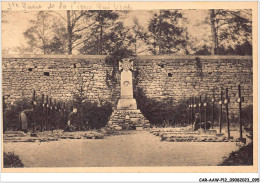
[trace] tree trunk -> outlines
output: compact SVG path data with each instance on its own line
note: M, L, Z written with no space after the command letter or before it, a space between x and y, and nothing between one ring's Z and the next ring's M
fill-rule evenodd
M137 36L135 36L135 44L134 42L135 49L134 47L135 51L135 55L137 55Z
M156 41L156 36L154 34L154 46L153 44L154 55L157 55L156 48L156 44L157 46Z
M72 34L71 23L70 16L71 18L70 14L70 10L67 10L67 26L68 40L68 51L67 51L70 56L72 53Z
M103 19L101 19L100 25L100 29L99 42L99 49L97 50L99 50L98 54L101 55L102 55L102 44L103 30Z
M43 49L43 54L47 54L46 47L46 42L44 38L42 39Z
M218 44L217 37L218 37L217 33L215 17L216 16L215 14L215 10L211 9L213 10L210 10L210 22L211 26L212 40L211 55L215 55L218 48Z
M161 42L162 38L161 39L162 33L161 27L162 19L162 13L160 9L159 20L159 40L158 41L159 45L158 43L159 47L159 55L163 54L162 53L162 40Z

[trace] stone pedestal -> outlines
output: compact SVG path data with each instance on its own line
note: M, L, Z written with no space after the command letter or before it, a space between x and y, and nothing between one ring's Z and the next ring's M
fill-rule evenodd
M150 126L149 120L146 119L143 115L140 110L136 109L137 110L123 110L117 109L113 111L113 112L108 123L108 126L112 127L114 129L122 130L120 129L127 130L139 130L147 128L151 127Z
M137 104L135 99L119 99L117 106L117 109L121 110L123 109L128 110L126 109L136 110L137 108Z
M121 72L121 96L118 102L117 107L113 112L109 119L108 126L114 129L119 130L131 130L129 129L141 130L145 128L149 128L150 126L149 120L146 119L141 112L137 107L136 99L133 98L132 72L131 72L133 68L133 62L129 59L123 59L119 64L119 68Z

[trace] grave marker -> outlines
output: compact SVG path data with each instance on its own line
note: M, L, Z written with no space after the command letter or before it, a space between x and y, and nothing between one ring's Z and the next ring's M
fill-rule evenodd
M36 94L34 89L33 94L33 98L32 102L33 106L33 118L32 122L33 134L35 130L34 123L35 125L35 107L37 104L35 100L36 96L35 97Z
M42 114L40 115L44 116L44 94L42 94L41 103L41 110ZM41 131L43 131L43 122L41 119Z
M130 58L121 59L123 60L119 62L119 69L121 73L121 82L120 80L121 88L120 98L119 100L116 108L113 112L108 123L109 126L113 128L118 130L123 129L130 127L130 124L133 124L133 128L139 129L139 130L150 126L149 120L148 122L139 109L137 109L137 105L136 101L133 97L133 85L132 80L133 80L132 76L133 66L133 60L129 59ZM129 115L130 120L126 119L126 115ZM138 120L135 119L138 118Z
M205 101L203 105L204 105L205 113L205 122L204 129L206 130L207 116L207 105L208 107L207 100L207 93L205 96Z
M221 133L222 127L222 111L223 97L223 93L221 89L220 94L220 101L219 102L220 108L219 123L219 133Z
M237 97L236 101L239 105L239 118L240 132L240 139L242 139L243 138L242 133L242 127L243 123L242 125L241 112L241 103L244 102L244 97L241 97L241 88L239 84L238 87L238 99Z
M212 130L214 126L214 109L215 105L214 107L215 103L215 93L213 90L213 95L211 100L212 104Z
M226 106L226 119L227 125L228 135L228 139L230 139L230 128L229 117L228 104L230 101L230 99L228 97L228 88L226 88L226 97L224 101L224 103Z

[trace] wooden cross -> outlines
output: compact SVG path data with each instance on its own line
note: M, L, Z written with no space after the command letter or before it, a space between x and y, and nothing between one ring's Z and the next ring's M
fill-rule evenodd
M241 88L239 84L238 86L238 99L237 97L236 101L239 105L239 117L240 131L240 139L242 139L242 127L243 123L242 125L241 114L241 106L243 101L244 103L244 97L241 97Z

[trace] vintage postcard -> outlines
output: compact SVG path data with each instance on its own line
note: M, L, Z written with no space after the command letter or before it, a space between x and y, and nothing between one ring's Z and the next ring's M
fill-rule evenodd
M2 172L165 172L188 172L192 173L205 172L247 172L252 173L258 171L258 158L257 69L258 65L257 54L257 2L87 2L72 2L62 1L48 2L2 1L1 22L2 78L1 82L2 118Z

